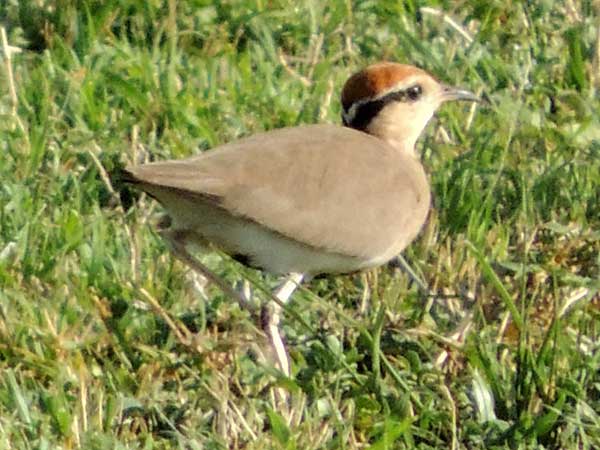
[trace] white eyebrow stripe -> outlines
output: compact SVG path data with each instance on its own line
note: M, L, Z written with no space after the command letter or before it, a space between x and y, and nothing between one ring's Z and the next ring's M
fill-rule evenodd
M350 107L347 111L344 108L342 111L342 117L345 124L350 124L354 121L357 112L359 108L365 104L376 101L392 92L401 91L406 89L415 83L418 77L409 77L381 92L378 95L358 100L352 103Z

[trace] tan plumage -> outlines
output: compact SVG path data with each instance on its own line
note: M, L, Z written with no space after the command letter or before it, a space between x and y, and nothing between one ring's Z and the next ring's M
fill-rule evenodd
M210 243L248 264L277 273L298 273L349 272L382 264L401 252L417 235L426 218L430 201L430 194L425 173L414 151L414 143L438 106L445 100L458 99L475 100L469 92L443 86L421 69L393 63L381 63L367 68L348 79L342 94L345 127L330 125L312 125L282 129L254 135L184 160L158 162L129 168L123 173L125 181L135 184L162 203L173 220L171 228L188 242Z
M204 229L203 236L228 252L248 256L253 265L275 272L345 272L380 264L397 254L414 238L425 219L429 206L429 192L425 174L419 163L409 154L400 152L374 137L351 129L329 125L314 125L282 129L252 136L186 160L152 163L129 169L129 181L136 182L164 205L175 222L173 228L191 230ZM334 254L348 260L347 266L340 262L327 263L323 257L310 264L303 260L289 267L270 262L279 258L268 247L259 252L249 244L228 242L227 235L231 230L224 227L222 219L215 223L215 216L221 216L226 212L233 217L257 224L317 252ZM204 211L202 215L193 210L201 205Z
M381 62L351 76L342 90L342 116L345 127L330 125L312 125L282 129L254 135L184 160L158 162L128 168L122 172L122 179L147 192L163 204L172 220L170 228L162 233L178 257L234 297L240 297L206 267L187 253L186 244L215 245L239 261L276 273L290 273L289 279L273 293L280 303L286 302L305 274L350 272L383 264L403 250L415 237L425 222L430 202L430 194L426 176L415 150L415 142L437 108L446 100L477 100L470 92L445 86L423 71L411 66ZM285 375L290 376L289 359L279 332L279 308L275 307L264 324L280 369Z

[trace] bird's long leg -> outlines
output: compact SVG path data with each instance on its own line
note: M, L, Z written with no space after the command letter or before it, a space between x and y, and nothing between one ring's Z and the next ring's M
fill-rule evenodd
M185 245L186 232L167 230L163 230L160 234L168 243L173 254L192 269L213 283L227 295L239 302L240 306L244 306L247 302L243 295L235 290L207 267L189 253Z
M291 373L288 355L279 328L282 308L282 304L286 304L289 299L304 277L304 274L296 273L291 273L282 284L274 291L273 295L280 303L273 302L271 310L266 312L263 328L269 337L278 366L282 373L289 377ZM195 271L203 276L222 290L225 294L238 301L241 307L245 307L248 303L246 296L234 289L189 253L185 245L186 239L186 232L164 230L160 233L168 243L175 256Z
M273 296L280 302L279 304L274 302L264 321L264 328L271 342L277 361L279 368L288 378L291 374L290 369L289 358L282 338L280 333L279 326L282 308L282 304L286 304L290 297L301 282L305 274L297 273L290 273L282 285L281 285L274 291Z
M297 273L291 273L281 285L273 292L273 296L276 301L270 302L271 306L264 309L263 322L263 329L269 338L279 370L288 378L291 374L289 357L279 329L282 309L303 279L305 274ZM168 243L174 255L193 270L205 277L221 289L225 294L238 301L241 307L248 306L247 296L235 290L189 253L185 245L186 239L186 233L169 230L164 230L160 233ZM289 405L289 396L282 388L276 388L275 392L279 406L284 412Z

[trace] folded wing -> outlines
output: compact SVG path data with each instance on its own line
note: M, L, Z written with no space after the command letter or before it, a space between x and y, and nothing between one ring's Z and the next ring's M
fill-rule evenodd
M299 242L335 253L363 258L377 257L386 252L402 250L417 234L426 218L430 197L426 178L420 165L412 156L401 152L370 135L347 128L329 125L315 125L275 130L233 142L189 159L148 164L128 169L130 178L161 201L161 192L177 192L224 209L230 214L248 219ZM170 210L173 216L178 211Z

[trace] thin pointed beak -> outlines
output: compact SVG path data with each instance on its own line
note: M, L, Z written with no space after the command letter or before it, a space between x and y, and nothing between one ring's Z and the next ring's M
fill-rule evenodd
M443 85L442 90L441 97L442 101L465 101L482 102L482 99L477 96L471 92L467 90L450 86Z

